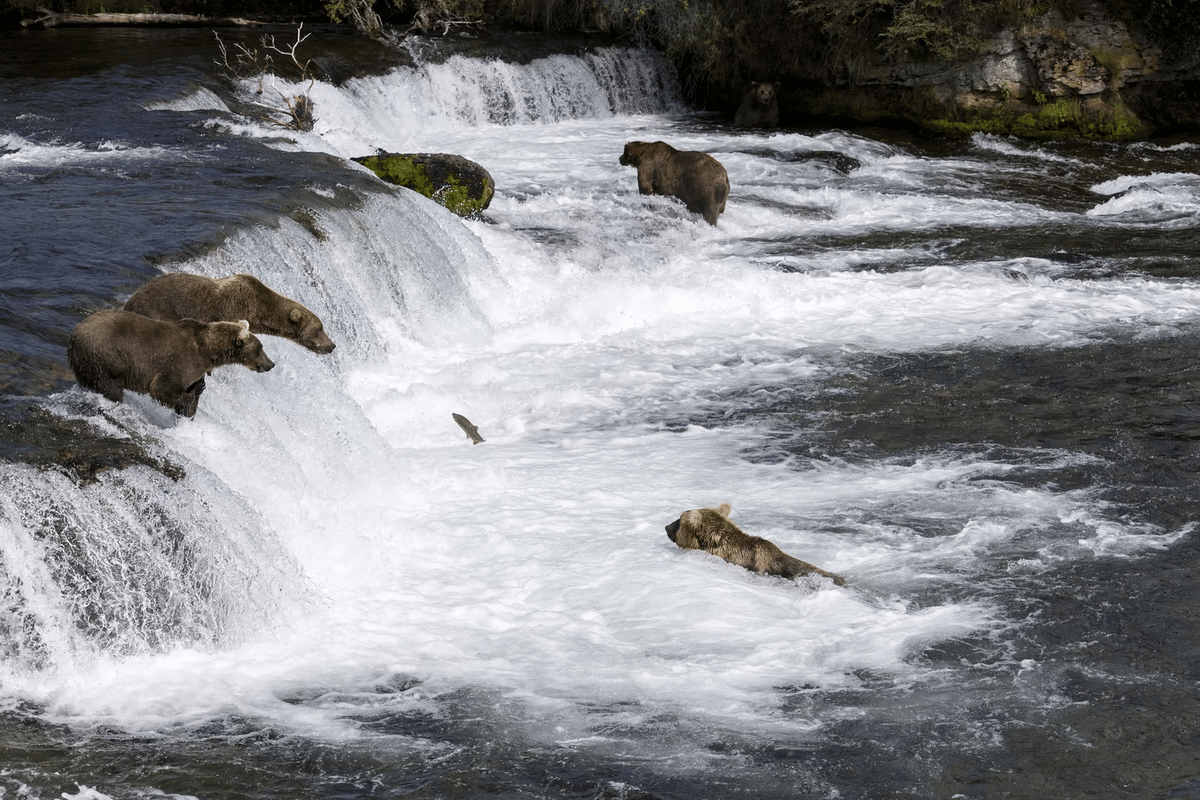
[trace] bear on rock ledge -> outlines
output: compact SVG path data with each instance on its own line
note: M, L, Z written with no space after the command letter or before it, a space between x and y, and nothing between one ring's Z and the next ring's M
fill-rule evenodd
M158 320L177 321L189 318L203 322L247 320L252 332L287 338L316 353L327 354L336 349L318 316L301 304L275 292L252 275L240 274L217 279L186 273L168 273L152 279L135 292L125 305L125 310Z
M161 404L186 417L193 417L197 411L199 398L205 387L205 375L217 367L239 363L256 372L267 372L275 366L245 321L205 323L191 319L175 322L156 320L123 310L100 310L87 317L72 330L67 349L68 360L79 384L115 402L123 402L125 390L148 394Z

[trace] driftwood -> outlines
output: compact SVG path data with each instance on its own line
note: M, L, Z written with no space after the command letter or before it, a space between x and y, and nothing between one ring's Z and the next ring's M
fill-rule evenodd
M38 8L43 15L37 19L23 20L21 26L50 28L64 26L81 26L88 25L111 26L206 26L231 27L264 25L264 22L241 18L212 18L194 15L157 13L98 13L92 14L56 13L44 8Z
M272 114L284 116L287 121L282 121L274 116L259 116L264 121L298 131L311 131L315 121L313 114L314 103L308 94L315 83L315 76L310 74L311 59L301 64L296 49L312 34L302 34L303 22L297 26L296 41L285 49L277 45L273 35L262 36L262 50L253 48L243 43L236 43L234 47L234 62L230 64L230 53L217 31L213 31L221 56L220 60L213 61L218 67L222 67L231 82L237 79L249 79L257 75L259 80L258 94L262 94L264 76L274 70L271 51L289 57L300 73L301 80L306 79L310 81L308 91L289 98L277 88L273 87L286 105L285 109L258 103L251 104Z
M467 418L454 412L452 416L455 421L464 431L472 441L474 445L485 441L479 433L477 427L470 422Z
M427 36L434 35L447 36L454 25L470 28L474 28L482 25L483 20L465 20L440 17L435 18L428 9L421 9L414 16L412 23L405 33L419 33ZM439 35L437 28L441 29Z

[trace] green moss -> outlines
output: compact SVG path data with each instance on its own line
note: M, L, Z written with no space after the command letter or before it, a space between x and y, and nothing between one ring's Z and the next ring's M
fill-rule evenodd
M486 204L481 205L477 198L473 197L469 186L451 179L432 194L431 198L448 209L461 216L468 216L478 213Z
M1036 116L1032 114L1024 114L1015 119L1012 124L1013 132L1016 133L1023 131L1033 132L1039 130L1039 124Z
M988 111L976 109L964 118L956 119L953 114L929 116L920 120L921 128L930 133L942 136L964 136L976 132L981 132L1048 140L1063 140L1078 139L1112 141L1131 141L1145 136L1145 128L1141 121L1121 105L1110 104L1099 108L1087 108L1075 98L1057 98L1022 114L1003 107Z
M494 185L490 175L479 165L457 156L430 154L385 154L352 159L370 169L383 181L411 189L431 199L460 216L475 216L487 208L494 193Z
M427 197L432 198L435 190L432 182L424 165L415 163L411 157L392 155L394 156L374 156L358 160L373 171L383 180L393 184L409 188Z

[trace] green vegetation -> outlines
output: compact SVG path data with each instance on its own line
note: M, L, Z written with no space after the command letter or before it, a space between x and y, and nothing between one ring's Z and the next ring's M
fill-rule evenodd
M374 0L327 0L325 7L326 12L331 20L336 23L349 22L358 30L369 36L376 37L381 35L383 24L381 18L374 8Z
M920 127L928 134L943 136L963 136L978 132L1012 135L1033 139L1050 140L1084 139L1106 141L1126 141L1138 139L1145 134L1144 124L1121 104L1091 108L1076 98L1064 98L1051 101L1031 111L1017 113L1010 109L987 115L971 115L958 109L943 109L944 113L928 116L920 120Z
M999 88L991 100L966 110L932 97L926 91L898 86L889 73L910 64L951 65L969 60L1001 29L1019 27L1053 10L1070 21L1086 10L1094 0L288 0L284 5L272 0L0 0L9 20L37 16L37 6L57 11L152 11L214 14L214 5L225 15L326 19L349 24L376 38L385 29L443 35L459 24L481 22L492 27L556 31L600 31L620 34L632 41L660 49L677 65L690 98L698 106L731 113L751 80L781 80L785 123L801 117L904 123L948 135L978 129L1032 136L1077 136L1121 139L1142 135L1143 126L1121 97L1120 75L1130 64L1129 54L1097 46L1089 54L1110 81L1101 105L1054 95L1049 87ZM1166 59L1185 61L1200 48L1200 0L1096 0L1107 12L1155 42ZM1177 105L1162 116L1176 126L1190 117L1200 127L1200 113Z
M489 204L494 194L494 183L490 175L479 165L459 157L424 154L381 154L352 159L372 170L383 181L410 189L431 199L458 215L467 217L479 215Z

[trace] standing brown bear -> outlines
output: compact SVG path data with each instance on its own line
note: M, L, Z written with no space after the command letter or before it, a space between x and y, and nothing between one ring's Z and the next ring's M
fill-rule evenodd
M303 305L275 292L253 276L240 274L217 279L186 273L169 273L154 278L137 290L125 305L125 310L156 319L174 321L190 318L204 322L248 320L251 332L287 338L316 353L328 354L336 347L326 334L320 319Z
M623 155L619 159L621 165L637 168L638 187L641 194L674 196L684 202L689 211L702 214L708 223L715 226L719 215L725 211L729 188L727 172L721 163L706 153L694 151L681 151L662 141L650 143L636 141L625 144Z
M125 390L148 394L161 404L186 417L193 417L205 385L204 376L217 366L241 364L256 372L267 372L275 366L245 321L204 323L191 319L175 322L156 320L123 310L102 310L89 315L74 328L68 343L68 360L79 384L115 402L123 401Z
M705 550L731 563L758 573L792 579L799 576L814 574L830 578L838 585L845 585L845 579L784 553L773 543L760 537L747 535L729 520L732 505L725 503L715 508L684 511L678 519L665 528L669 538L681 548Z
M779 123L779 109L777 95L780 82L768 83L752 82L750 90L745 94L741 104L735 114L734 120L735 124L743 126L766 127L777 127Z

